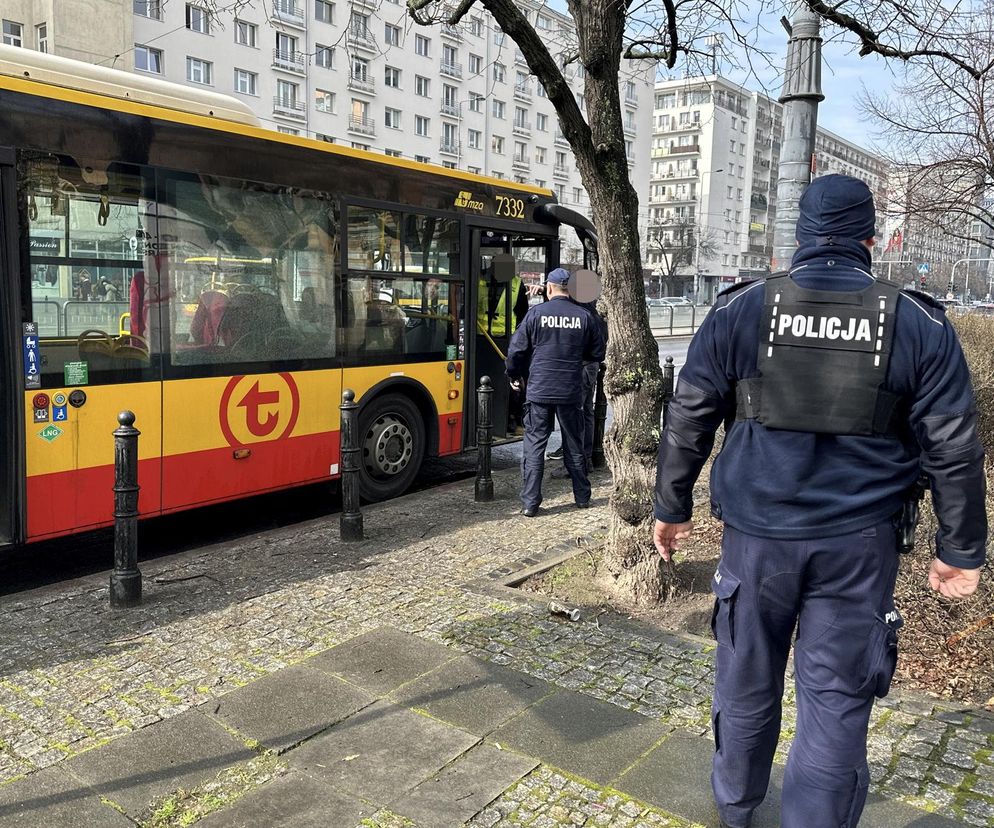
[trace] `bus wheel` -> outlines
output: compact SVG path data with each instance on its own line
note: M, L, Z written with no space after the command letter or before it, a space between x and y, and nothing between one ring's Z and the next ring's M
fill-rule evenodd
M418 473L425 451L425 427L417 407L407 397L396 394L388 394L372 401L360 414L359 433L361 456L359 483L361 497L367 501L380 501L398 496L409 488Z

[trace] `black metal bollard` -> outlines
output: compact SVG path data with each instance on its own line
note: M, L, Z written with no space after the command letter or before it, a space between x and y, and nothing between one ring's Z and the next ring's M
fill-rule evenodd
M114 568L110 576L110 603L112 607L132 607L140 604L142 595L142 581L137 562L137 529L139 489L138 480L138 438L140 433L134 426L135 416L133 412L125 410L118 414L119 427L113 432L115 447L114 517L115 521L114 544Z
M599 368L597 378L594 408L594 426L592 452L592 463L595 468L603 468L606 463L604 451L604 440L608 405L604 388L605 366L602 362Z
M354 400L355 394L351 389L345 389L342 395L340 436L341 434L341 482L343 507L340 517L340 536L342 541L350 542L363 540L363 517L360 510L359 489L359 454L361 450L359 444L358 407Z
M665 426L669 403L672 399L674 395L674 362L672 356L666 356L663 370L663 424Z
M477 391L477 448L478 454L474 498L475 502L490 502L494 500L494 488L491 472L491 457L493 440L492 403L493 389L491 380L487 375L480 378L480 385Z

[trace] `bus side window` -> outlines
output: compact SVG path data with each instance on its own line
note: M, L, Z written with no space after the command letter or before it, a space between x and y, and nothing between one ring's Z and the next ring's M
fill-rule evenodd
M160 218L160 234L172 240L166 250L172 269L170 358L176 366L215 363L257 363L264 365L281 361L335 357L338 347L336 296L339 223L337 201L326 194L234 180L178 175L169 178L163 199L168 207Z

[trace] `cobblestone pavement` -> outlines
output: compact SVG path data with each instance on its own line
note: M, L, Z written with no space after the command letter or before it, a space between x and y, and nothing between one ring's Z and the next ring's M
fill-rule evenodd
M516 471L496 473L497 503L474 504L472 480L440 487L365 510L367 541L341 545L335 520L322 519L144 564L145 602L140 608L118 612L108 608L105 575L59 584L7 599L0 625L0 783L45 768L127 732L170 717L359 634L388 624L703 735L708 732L712 644L629 623L563 623L550 619L542 604L504 589L491 576L579 544L596 544L606 531L607 477L595 478L596 508L576 512L562 482L549 481L544 515L533 521L516 515ZM881 701L874 713L869 747L875 791L973 825L994 826L994 718L913 696ZM590 803L589 825L685 825L631 804L560 787L554 771L540 767L474 819L473 825L522 825L522 802L546 803L528 808L530 825L570 824L555 807L557 797ZM793 708L788 694L780 759L785 757L793 727Z

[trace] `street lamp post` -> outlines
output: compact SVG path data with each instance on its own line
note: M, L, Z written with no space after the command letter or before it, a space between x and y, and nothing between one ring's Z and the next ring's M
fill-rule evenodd
M993 259L988 258L962 258L953 263L950 279L950 284L955 286L955 274L957 266L964 263L977 263L984 262L989 264ZM969 268L964 283L963 300L964 302L968 301Z

